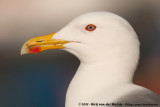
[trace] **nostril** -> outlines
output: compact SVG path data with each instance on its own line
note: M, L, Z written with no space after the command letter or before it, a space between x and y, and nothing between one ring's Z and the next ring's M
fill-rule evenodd
M38 42L42 42L44 40L37 40L39 41L35 41Z

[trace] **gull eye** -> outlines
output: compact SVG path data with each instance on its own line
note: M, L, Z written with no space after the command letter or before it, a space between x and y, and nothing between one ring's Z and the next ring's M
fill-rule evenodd
M92 24L87 25L85 28L87 31L94 31L96 28L96 26Z

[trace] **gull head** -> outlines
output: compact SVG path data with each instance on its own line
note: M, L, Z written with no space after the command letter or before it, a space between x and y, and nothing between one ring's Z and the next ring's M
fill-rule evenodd
M139 41L137 35L134 30L131 26L126 20L119 16L112 13L106 12L92 12L80 16L76 18L59 31L58 32L43 36L33 38L27 41L23 46L21 50L21 54L39 53L40 52L45 50L54 49L62 49L67 51L73 54L79 58L81 62L88 63L96 63L100 62L111 61L115 59L121 59L129 61L127 62L133 61L136 63L139 57Z

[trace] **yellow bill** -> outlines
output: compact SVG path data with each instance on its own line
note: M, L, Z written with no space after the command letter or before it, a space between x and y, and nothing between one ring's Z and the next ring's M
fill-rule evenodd
M51 49L61 49L66 47L62 46L67 43L69 43L69 41L62 40L52 39L52 37L53 37L55 33L51 33L53 34L50 34L43 36L32 38L25 43L22 47L21 51L21 55L26 54L33 54L33 53L35 54L40 52L43 51Z

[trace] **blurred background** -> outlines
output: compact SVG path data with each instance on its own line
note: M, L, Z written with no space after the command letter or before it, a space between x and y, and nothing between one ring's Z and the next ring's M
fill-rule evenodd
M137 33L139 37L141 44L141 56L137 70L134 77L134 83L145 87L159 94L160 94L160 10L160 1L156 0L88 0L19 0L0 0L0 107L64 107L65 96L68 86L78 67L80 62L76 57L67 52L59 50L53 50L42 52L36 55L20 55L20 50L24 42L33 37L47 34L52 33L59 30L68 23L76 17L84 13L95 11L105 11L112 12L121 16L127 20L133 27Z

